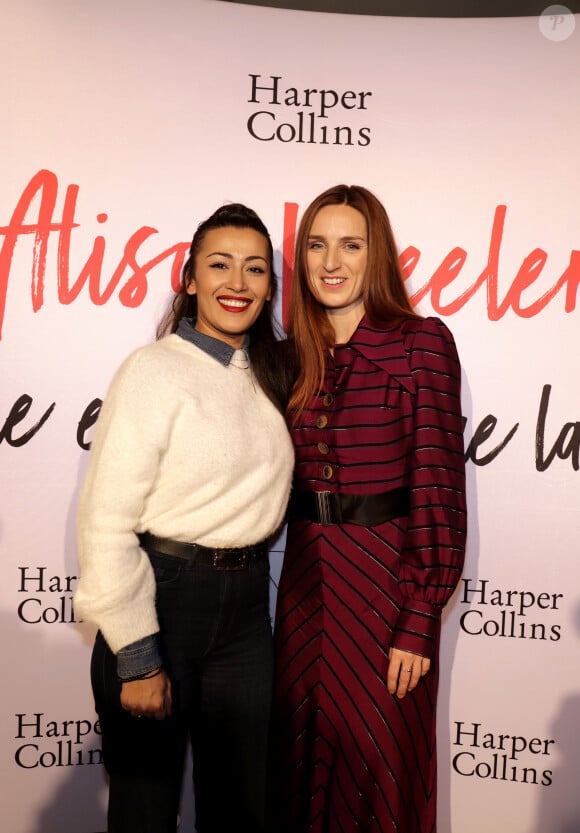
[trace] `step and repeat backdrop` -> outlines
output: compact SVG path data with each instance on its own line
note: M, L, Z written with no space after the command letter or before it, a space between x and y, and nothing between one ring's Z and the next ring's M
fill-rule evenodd
M0 606L3 671L0 739L4 792L2 828L13 833L96 833L105 829L106 787L99 730L87 674L94 631L76 617L71 599L78 579L75 539L76 504L95 421L111 375L130 350L153 339L197 223L225 201L245 201L262 215L273 235L279 276L288 290L296 219L313 196L338 181L366 185L380 197L390 213L411 293L421 312L441 316L455 334L464 370L463 398L470 515L468 554L463 579L445 616L439 713L440 833L576 833L580 828L580 498L580 329L580 161L580 18L560 5L526 17L449 19L358 16L275 9L206 0L160 0L90 3L85 0L1 0L0 130ZM273 604L283 540L272 551ZM182 829L191 824L192 802L186 789Z

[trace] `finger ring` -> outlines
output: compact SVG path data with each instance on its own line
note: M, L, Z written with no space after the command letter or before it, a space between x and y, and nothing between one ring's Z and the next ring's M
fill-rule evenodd
M133 716L137 719L140 719L144 716L141 714L136 714Z
M406 673L412 673L412 669L401 669Z

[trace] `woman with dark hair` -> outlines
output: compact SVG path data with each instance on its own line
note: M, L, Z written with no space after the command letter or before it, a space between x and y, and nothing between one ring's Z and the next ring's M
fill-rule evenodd
M452 335L440 319L420 317L412 308L406 292L388 217L378 198L362 187L339 185L321 194L305 211L298 231L289 331L298 358L298 376L290 398L289 417L296 455L295 483L289 510L290 521L276 614L276 702L275 743L279 780L277 833L434 833L436 826L435 710L437 687L437 655L441 614L459 580L464 556L466 518L459 363Z
M93 691L102 729L104 762L109 778L108 833L175 833L185 754L188 740L192 743L197 830L202 833L258 832L263 824L266 743L272 676L268 541L284 519L294 457L284 420L280 378L272 355L277 341L271 320L276 287L271 240L264 225L254 211L238 204L223 206L197 228L183 273L181 290L154 343L132 353L115 376L100 412L79 505L78 523L81 576L75 598L76 612L99 627L91 664Z

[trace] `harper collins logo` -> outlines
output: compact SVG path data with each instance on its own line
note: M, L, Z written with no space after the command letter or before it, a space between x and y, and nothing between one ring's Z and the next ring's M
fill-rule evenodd
M96 736L101 736L100 721L83 719L55 721L47 719L45 713L20 713L15 715L16 721L16 729L15 738L18 744L14 754L14 759L17 766L28 770L42 768L81 766L92 766L102 764L102 751L100 746L87 748L87 742L94 741Z
M277 141L284 143L312 144L367 147L371 141L371 127L352 124L360 119L361 111L365 117L372 91L361 91L311 88L301 89L286 85L282 76L250 74L250 95L247 102L260 107L252 112L247 121L247 130L253 139L264 142Z
M18 567L19 577L18 593L24 595L17 608L17 617L26 624L71 624L77 622L73 607L73 594L78 576L69 576L49 575L46 565L35 567Z
M460 626L463 632L471 636L476 636L534 640L548 642L558 642L561 637L561 626L557 619L564 596L562 593L509 589L493 587L488 579L474 579L466 577L461 580L461 590L458 603L469 608L460 615Z
M454 772L461 776L542 786L550 786L553 781L553 770L547 768L556 743L554 739L533 737L486 730L481 723L460 721L456 721L451 732L453 751L452 765Z

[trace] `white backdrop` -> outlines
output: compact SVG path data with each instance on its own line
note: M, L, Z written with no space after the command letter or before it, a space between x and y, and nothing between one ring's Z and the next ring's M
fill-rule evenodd
M338 180L369 186L387 205L420 311L443 316L456 337L463 365L470 516L468 559L463 581L445 619L440 707L440 833L579 833L577 774L580 763L580 598L578 474L580 447L580 387L578 383L580 116L580 19L567 16L567 32L536 18L449 20L360 17L284 11L201 0L107 0L97 5L86 0L0 0L1 178L0 201L0 600L4 648L0 733L4 793L2 828L13 833L93 833L104 830L105 788L87 670L93 631L75 620L71 600L77 573L73 522L95 405L120 361L135 347L151 339L195 225L226 200L245 201L261 214L272 232L279 274L292 236L292 211Z

